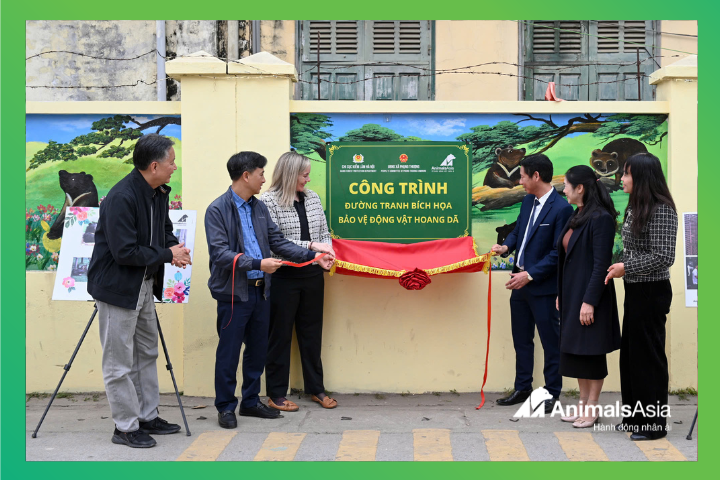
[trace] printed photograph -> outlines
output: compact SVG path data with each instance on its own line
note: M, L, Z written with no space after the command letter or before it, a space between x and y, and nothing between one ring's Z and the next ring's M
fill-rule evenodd
M71 277L77 282L87 282L88 278L87 276L90 259L89 257L74 257L73 259L71 271Z

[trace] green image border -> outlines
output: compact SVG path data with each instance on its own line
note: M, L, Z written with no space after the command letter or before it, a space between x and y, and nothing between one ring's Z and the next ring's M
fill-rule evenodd
M223 19L231 16L252 19L266 18L373 19L499 20L516 15L539 20L591 18L661 19L698 20L700 31L707 30L701 46L705 52L714 51L720 40L714 33L717 16L717 4L706 0L637 2L614 0L593 3L562 0L550 3L524 0L516 0L510 4L462 0L448 3L414 0L314 3L280 0L244 4L225 0L201 3L179 0L171 2L146 2L140 5L79 0L68 2L37 0L30 3L5 1L0 7L0 198L0 332L0 477L8 479L58 479L73 478L124 479L135 477L180 479L225 474L231 478L252 475L265 479L294 478L404 478L460 478L525 475L531 478L606 478L610 475L667 478L711 476L720 456L710 453L719 444L712 433L698 444L698 462L611 462L588 465L571 462L534 462L519 464L499 462L455 462L449 463L377 462L345 464L341 462L242 463L226 462L180 464L173 462L26 462L26 443L35 424L26 426L25 409L25 297L39 292L25 292L23 256L19 253L24 246L24 206L25 190L25 21L30 20L72 20ZM705 88L699 86L699 121L698 158L700 174L698 180L698 211L702 213L700 251L720 232L718 215L713 207L713 174L707 169L714 156L711 145L719 96L708 81ZM708 374L719 359L720 349L711 346L720 336L720 329L709 304L698 311L700 323L706 321L698 338L698 362ZM717 61L713 58L701 67L703 78L712 79L719 69ZM715 380L702 386L705 399L720 398ZM704 262L710 272L719 271L720 256L708 254ZM718 416L703 417L705 432L713 432ZM720 283L711 272L702 285L708 292ZM675 292L674 302L683 302L685 292ZM683 168L679 163L669 168Z

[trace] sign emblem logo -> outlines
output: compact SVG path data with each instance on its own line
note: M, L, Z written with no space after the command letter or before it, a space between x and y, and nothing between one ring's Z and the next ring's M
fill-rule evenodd
M453 166L453 160L457 157L453 156L455 155L449 154L440 165L442 167L449 167Z
M354 154L353 161L355 163L363 163L364 159L364 156L360 154L356 154L355 156Z
M540 387L535 389L513 416L516 418L526 418L545 417L545 400L550 400L554 398L544 387Z
M405 154L401 154L399 158L399 160L403 163L404 163L408 161L408 156Z

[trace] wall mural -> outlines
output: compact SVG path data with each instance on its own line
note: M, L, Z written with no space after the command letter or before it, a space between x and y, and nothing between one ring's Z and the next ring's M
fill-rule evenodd
M519 182L519 164L524 156L543 152L554 164L553 186L562 194L564 173L573 165L588 164L594 168L599 178L608 189L618 211L623 212L628 202L628 195L622 192L620 181L625 159L637 152L649 152L658 157L667 173L667 115L625 114L564 114L560 115L530 114L319 114L300 113L291 115L291 144L294 149L314 160L309 188L317 192L325 205L325 175L326 143L334 141L371 142L378 141L463 141L472 148L472 233L480 252L488 252L493 244L502 242L514 227L525 192ZM493 257L493 269L511 270L514 257ZM614 248L614 260L619 259L622 249L619 223Z
M66 207L98 207L112 186L132 170L132 152L138 139L146 133L160 133L169 137L175 142L176 163L178 167L171 180L172 209L182 209L182 154L180 116L132 115L67 115L27 114L26 122L26 270L57 270Z

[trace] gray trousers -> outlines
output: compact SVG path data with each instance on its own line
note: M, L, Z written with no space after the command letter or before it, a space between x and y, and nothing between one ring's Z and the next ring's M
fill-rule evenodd
M153 279L143 281L136 310L132 310L119 307L95 300L98 308L100 338L103 352L102 361L102 372L112 416L118 430L126 433L139 429L139 421L150 421L157 417L157 409L159 402L159 390L156 361L158 356L158 333L152 289Z

